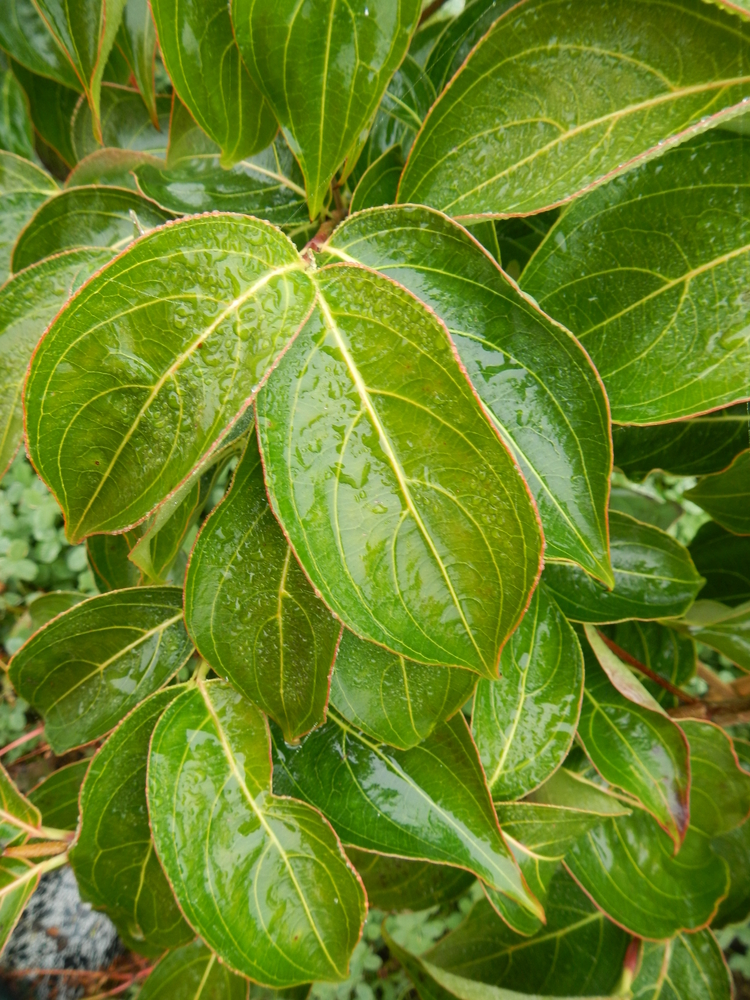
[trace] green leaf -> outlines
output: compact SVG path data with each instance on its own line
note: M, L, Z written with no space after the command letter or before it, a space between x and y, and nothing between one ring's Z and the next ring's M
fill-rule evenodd
M331 680L330 703L339 713L373 739L403 750L417 745L427 738L440 723L453 716L470 697L477 683L476 674L467 670L423 665L392 653L380 646L362 640L344 629Z
M138 586L142 580L142 571L129 558L141 535L141 527L132 531L114 535L94 535L85 540L89 564L100 592L119 590Z
M626 621L605 629L605 634L624 651L676 687L683 687L696 673L696 648L693 639L657 622ZM638 679L659 704L666 708L674 708L680 703L679 698L644 675L639 675Z
M694 553L660 530L616 511L611 511L609 519L611 536L611 555L615 584L611 592L576 566L564 564L547 564L542 579L565 615L575 621L598 623L616 622L634 618L643 620L677 617L685 612L692 603L702 585L702 579L691 558Z
M687 830L690 775L687 740L679 726L668 717L625 666L608 648L592 629L587 629L588 644L584 642L585 684L578 735L589 758L603 778L636 798L670 836L678 850ZM617 670L626 677L618 683Z
M0 46L32 72L55 81L80 92L81 85L71 65L47 28L32 0L5 0L0 6Z
M148 697L121 722L92 760L81 793L81 822L76 841L70 852L70 860L83 899L106 912L129 948L152 955L188 942L194 936L191 928L185 923L154 851L146 798L146 776L150 741L156 725L163 712L185 689L178 685Z
M12 153L0 151L0 221L2 225L0 232L0 282L9 271L13 244L18 234L41 204L52 195L57 193L59 189L53 178L45 171L23 158Z
M4 150L30 160L34 157L33 133L26 96L12 70L8 69L0 75L0 150Z
M198 1000L202 997L208 1000L248 1000L249 984L247 980L231 972L200 940L196 940L164 955L149 976L139 993L140 1000Z
M749 273L750 208L745 185L748 140L721 131L705 134L578 201L554 225L525 271L522 284L544 309L578 336L603 378L615 422L642 424L676 419L736 402L750 395L747 325L750 305L736 295Z
M490 414L491 420L514 454L538 503L546 538L546 558L573 560L611 584L606 515L611 457L607 403L598 376L577 342L519 293L496 264L459 225L425 208L395 208L369 212L346 221L323 248L332 254L373 267L404 285L435 311L446 324L475 389Z
M684 619L689 634L696 640L723 654L743 670L750 671L750 601L742 604L735 608L731 608L718 602L700 600L689 609Z
M314 272L318 304L307 325L257 399L256 410L269 499L305 571L330 608L357 634L421 662L467 667L489 677L496 676L500 647L523 613L535 582L541 553L538 522L526 486L461 371L445 328L420 302L387 278L358 266L332 265Z
M462 11L444 30L431 51L426 63L426 70L438 93L442 92L448 82L460 68L476 44L500 16L513 5L513 0L470 0Z
M573 741L580 712L583 682L583 659L576 634L541 584L534 593L528 611L503 651L500 662L500 680L480 680L474 702L472 728L492 796L496 802L520 798L545 781L564 759Z
M320 808L346 844L382 853L464 867L529 910L539 913L539 904L526 891L513 858L502 837L469 729L461 713L439 726L422 744L405 751L380 745L351 727L332 710L327 724L309 735L299 748L286 745L273 731L274 789L277 793L296 796Z
M29 899L37 887L41 873L42 865L34 865L21 858L7 857L0 857L0 951L2 951Z
M730 874L730 882L729 893L721 902L716 916L711 923L714 928L720 928L733 923L744 923L750 915L750 822L746 822L729 832L713 839L711 843L712 850L726 861Z
M153 203L131 191L114 187L89 186L66 189L48 200L39 208L20 233L13 250L12 267L16 272L60 252L73 249L109 247L115 252L119 252L145 232L162 225L172 217Z
M222 166L229 167L246 157L263 149L272 141L277 128L271 109L242 62L233 34L228 5L220 0L206 0L197 6L180 4L177 0L153 0L151 6L159 38L160 49L168 73L180 98L200 126L222 148Z
M683 509L678 502L660 499L628 487L619 487L615 486L611 488L609 508L629 515L635 519L654 526L665 531L684 513Z
M94 185L104 185L137 190L134 169L144 165L162 165L158 158L150 154L137 151L112 148L103 148L91 152L80 161L70 173L65 184L66 188Z
M79 794L80 788L91 762L89 758L84 758L60 768L41 780L28 794L29 801L40 811L42 823L47 827L64 830L75 830L78 824L79 812Z
M109 593L86 600L53 620L28 640L12 659L8 673L15 688L44 718L46 738L57 753L87 743L104 735L144 698L166 683L188 659L193 651L182 622L182 591L175 587L143 587Z
M671 7L631 0L611 0L586 6L574 19L565 0L521 0L496 21L435 104L413 148L400 184L399 201L428 204L458 218L528 214L561 204L660 151L659 144L678 142L740 112L750 84L750 34L730 15L696 0L680 0L678 16ZM690 51L689 65L680 58L680 51ZM576 81L573 87L560 87L560 80Z
M259 711L222 681L200 682L174 701L163 715L153 735L148 777L149 812L157 851L186 918L229 967L275 988L315 980L338 981L347 978L349 957L359 937L365 913L365 895L331 828L316 810L303 803L273 795L267 724Z
M166 152L172 98L159 94L156 99L159 130L154 126L139 93L135 90L119 86L104 84L101 93L101 114L102 144L108 148L118 148L147 153L163 158ZM92 130L92 113L88 105L81 100L71 124L72 145L77 161L100 149L100 145L94 138Z
M77 158L72 144L71 127L75 111L82 98L78 91L31 71L15 60L11 60L13 70L26 94L31 118L35 130L44 143L51 147L66 167L71 168L75 164Z
M361 877L366 889L369 905L385 911L411 910L416 911L452 901L464 893L475 880L473 873L457 868L363 851L347 846L347 854Z
M527 797L528 802L560 807L603 816L618 815L629 815L631 811L615 794L578 773L563 765L546 782ZM581 751L581 758L588 763Z
M29 612L34 632L53 618L84 600L86 595L77 591L52 591L35 598L29 605Z
M731 1000L734 993L730 974L720 948L712 932L707 929L691 935L681 934L666 942L643 942L640 967L631 987L632 1000Z
M185 613L187 625L201 655L241 693L278 722L290 743L324 721L330 676L342 628L314 592L296 560L268 504L256 441L252 436L236 470L230 492L205 523L192 553L185 588Z
M400 145L393 145L369 165L357 184L350 203L350 212L354 213L362 210L395 203L399 178L404 164L403 153Z
M112 49L122 16L125 0L33 0L53 38L68 59L82 88L92 112L93 134L101 142L100 103L100 91L105 65Z
M23 434L22 391L30 359L44 331L76 288L93 272L109 260L112 254L103 250L81 250L59 255L15 276L0 289L0 351L4 360L0 372L0 475L4 474L15 454Z
M366 0L356 0L345 6L320 0L280 0L272 5L251 0L233 0L231 14L237 41L245 63L270 104L301 167L305 179L311 220L320 214L332 179L345 160L350 170L389 81L405 55L421 11L420 0L368 5Z
M708 522L700 528L689 547L690 554L699 573L707 580L700 592L701 599L722 602L733 607L750 600L750 538L735 536L714 522Z
M687 499L704 509L715 521L734 534L743 535L750 535L750 449L738 454L729 467L722 471L699 480L695 487L689 490L684 494Z
M313 292L299 256L287 239L269 225L250 218L214 215L186 220L148 233L95 277L56 319L36 353L26 385L28 448L35 467L62 503L69 539L78 541L90 533L131 528L180 485L249 402L311 308ZM60 366L62 356L80 372L74 382ZM123 341L131 345L127 353L118 350ZM44 405L54 392L54 408Z
M38 827L41 822L40 811L18 789L3 766L0 763L0 848L4 848L10 845L27 841L29 833L28 827Z
M559 215L559 210L555 209L548 212L526 217L518 217L494 221L504 271L513 279L518 280L529 260Z
M644 426L614 426L613 431L615 465L631 479L644 479L652 469L661 469L672 474L682 476L704 475L720 471L730 464L734 457L750 445L750 420L747 402L736 406L662 425Z
M131 71L152 121L158 128L158 118L155 89L154 68L157 40L148 0L126 0L121 23L115 40L115 44L125 59Z

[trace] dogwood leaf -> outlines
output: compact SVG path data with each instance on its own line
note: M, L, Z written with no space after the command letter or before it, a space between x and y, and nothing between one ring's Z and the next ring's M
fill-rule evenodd
M152 121L156 125L158 121L154 74L154 69L157 40L148 0L126 0L119 30L115 39L115 44L125 59L134 78Z
M0 150L0 220L2 224L0 235L0 280L3 280L9 270L13 244L17 236L40 205L59 190L58 185L50 175L29 161L17 155Z
M43 779L28 793L29 801L40 811L43 825L52 828L66 830L75 830L78 824L79 812L79 792L90 763L88 757L59 768Z
M81 84L71 64L50 33L32 0L7 0L0 7L0 45L25 67L35 73L81 92Z
M731 977L720 948L711 930L706 929L693 934L678 934L673 939L663 942L643 941L639 970L630 988L633 1000L659 1000L663 997L672 1000L731 1000L733 993Z
M738 454L727 469L699 480L695 487L685 493L685 497L702 508L716 521L732 533L740 535L750 535L750 515L747 511L750 507L750 449Z
M213 1000L248 1000L249 986L247 979L235 974L217 959L217 955L197 939L192 942L172 951L167 952L156 965L138 994L144 1000L198 1000L203 997Z
M363 881L370 906L385 910L407 910L418 911L443 903L450 902L463 893L476 879L471 872L441 864L412 860L364 851L348 846L347 854Z
M685 625L689 634L696 640L718 651L744 670L750 671L750 602L746 602L733 609L719 602L701 600L696 602L689 610L682 622L675 624Z
M750 600L750 538L736 536L711 520L701 527L690 544L689 551L697 569L707 581L700 592L701 599L718 601L734 607Z

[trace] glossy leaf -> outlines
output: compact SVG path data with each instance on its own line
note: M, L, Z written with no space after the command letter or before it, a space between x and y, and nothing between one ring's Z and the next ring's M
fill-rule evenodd
M214 215L187 220L147 234L91 281L55 321L36 353L26 386L28 448L35 466L61 502L70 540L79 540L91 533L131 527L176 489L248 403L310 309L313 294L298 254L286 238L267 224L248 218ZM63 353L67 363L81 366L74 382L58 366ZM113 351L125 338L132 345L127 354ZM44 405L54 392L54 408Z
M500 16L513 5L512 0L471 0L465 6L463 11L448 25L436 42L426 63L426 70L439 94L445 86L460 68L476 44Z
M50 256L68 250L83 248L109 247L115 252L122 250L145 232L161 225L172 217L151 202L130 191L113 187L92 187L68 188L44 203L31 218L19 235L13 250L12 267L14 271L19 271Z
M0 7L0 45L25 67L37 74L55 81L80 92L81 85L70 63L49 32L32 0L5 0Z
M714 522L708 522L700 528L690 545L689 551L699 573L707 580L700 592L700 599L722 602L733 607L750 600L750 538L735 536Z
M350 208L351 214L366 209L395 203L398 182L404 163L401 145L393 145L371 163L358 182L351 199Z
M344 161L355 158L390 78L403 59L422 8L419 0L374 4L369 8L364 0L357 0L345 6L316 0L282 0L272 5L252 0L232 0L232 20L239 47L247 67L268 100L304 173L311 219L319 215L333 177Z
M138 703L167 682L189 658L193 650L182 623L182 591L173 587L145 587L113 592L89 599L54 619L28 641L11 660L10 676L15 688L45 719L45 733L53 749L58 753L101 737L111 729Z
M683 507L675 501L664 500L630 488L613 486L610 495L609 509L625 513L638 520L666 531L683 513Z
M308 577L332 610L357 634L421 662L465 667L495 677L500 650L526 606L537 575L541 550L538 522L526 486L463 375L444 327L420 302L390 280L358 266L332 265L315 271L318 307L257 400L256 410L269 499Z
M142 580L142 570L130 560L130 554L140 538L141 528L132 531L114 535L96 535L89 537L86 541L88 560L99 591L104 592L138 586Z
M327 725L309 735L300 747L290 747L273 733L274 791L306 800L319 808L331 822L344 843L369 850L419 860L428 860L466 868L532 912L539 912L539 904L528 895L511 854L500 832L476 751L462 714L441 725L420 745L402 752L376 743L330 711Z
M0 351L4 360L0 372L0 475L5 472L18 448L23 431L22 396L23 385L30 359L45 329L75 289L87 279L89 275L108 261L111 255L105 250L83 250L62 254L15 276L0 289Z
M518 280L529 260L559 215L559 209L554 209L548 212L526 217L517 217L504 220L493 220L496 231L503 268L509 276Z
M13 59L12 64L14 72L25 92L34 129L43 142L54 150L66 167L71 168L75 164L77 158L72 144L71 129L72 120L78 104L82 99L78 91L31 71Z
M708 601L698 601L691 607L684 620L689 634L696 640L718 651L744 670L750 671L750 602L746 602L735 608L731 608L718 602Z
M78 823L79 813L79 792L90 763L90 758L84 758L60 768L41 780L28 794L29 801L40 811L42 823L47 827L65 830L75 830Z
M83 899L106 912L129 948L157 955L166 948L174 948L191 940L193 933L182 916L154 851L146 798L146 775L150 740L160 716L184 689L178 685L150 696L124 719L93 758L81 792L81 822L76 841L70 852L70 860Z
M272 141L277 128L271 109L243 64L235 42L227 4L217 0L206 0L197 6L181 4L176 0L154 0L151 4L165 66L180 98L200 126L222 149L222 166L229 167L246 157L263 149Z
M100 109L100 92L105 66L115 40L126 0L79 0L73 5L70 0L33 0L47 28L69 61L91 108L94 136L101 142Z
M28 827L38 827L41 821L40 812L18 789L4 767L0 763L0 848L4 848L18 841L25 841L29 835Z
M564 759L574 738L580 710L583 684L583 660L578 640L573 630L541 584L534 593L528 611L503 651L500 662L500 679L496 681L480 680L474 702L472 728L492 796L496 802L520 798L545 781Z
M365 912L364 893L331 828L316 810L303 803L272 795L267 723L258 710L223 682L198 683L173 702L161 718L152 740L148 777L149 810L157 852L187 919L229 967L268 985L277 987L315 980L339 981L347 977L349 957L358 939Z
M523 0L498 19L434 106L413 148L400 184L399 201L428 204L455 217L527 214L558 205L656 153L665 141L677 142L741 111L750 75L750 37L731 15L695 0L681 0L677 19L672 9L638 0L612 0L587 6L573 19L565 0ZM692 54L687 66L677 53L687 50ZM561 88L561 78L575 85Z
M347 846L347 854L363 881L367 894L369 906L387 911L404 910L417 911L452 901L465 892L474 880L473 874L458 868L363 851Z
M164 157L166 152L171 104L171 97L158 94L156 100L159 129L152 122L139 93L135 90L126 87L104 84L101 94L101 142L104 147L126 149ZM71 124L72 147L78 161L101 148L92 133L92 115L90 107L84 102L80 101Z
M653 469L660 469L679 476L707 475L725 469L739 453L750 445L750 418L748 414L748 404L743 403L736 406L662 425L644 426L613 426L614 462L630 479L643 479Z
M634 700L635 694L624 695L622 686L616 687L589 648L585 648L585 684L578 735L589 758L605 780L621 788L642 803L673 840L677 850L685 835L689 817L690 770L687 741L678 725L667 717L654 701L652 709ZM634 674L629 674L632 688L639 686ZM614 659L607 647L599 639L599 646ZM618 660L624 673L630 673Z
M34 154L33 137L31 122L25 94L12 71L8 69L0 75L0 149L10 152L27 159L32 159Z
M695 487L685 493L685 497L702 508L716 521L732 533L740 535L750 535L750 449L739 454L728 468L723 471L706 477L698 482Z
M373 211L346 221L335 233L325 248L329 253L373 267L403 284L435 311L446 324L473 385L525 475L539 507L547 543L546 558L575 560L600 578L611 583L606 516L611 460L607 404L598 376L575 340L517 292L496 264L461 227L437 213L413 207Z
M289 743L325 720L330 674L342 628L315 594L299 566L268 504L256 441L252 436L236 470L231 490L205 524L192 552L185 590L185 611L187 626L202 656L236 689L279 723Z
M622 801L624 797L616 794L610 789L605 788L597 777L597 783L567 766L562 766L542 785L527 797L526 802L552 806L605 816L628 815L632 810ZM580 750L581 760L588 766L588 761ZM595 773L593 768L588 768Z
M34 632L53 618L84 600L86 595L77 591L52 591L38 596L29 604L29 612Z
M248 1000L250 985L246 979L233 973L217 959L217 955L196 938L196 940L164 955L146 980L138 996L143 1000L219 1000Z
M7 857L0 857L0 952L2 951L29 899L37 887L41 873L39 865L35 865L21 858Z
M681 635L673 629L656 622L627 621L604 630L612 641L628 654L676 687L682 687L696 674L696 650L694 641L687 636ZM659 704L666 708L675 708L680 701L676 696L643 674L638 674L638 679Z
M632 1000L731 1000L733 993L731 977L718 943L710 930L704 930L694 934L679 934L674 939L664 942L643 942L640 967L631 987Z
M126 60L154 124L158 124L154 74L154 66L157 43L155 31L148 0L126 0L121 23L115 40L115 44Z
M735 291L746 282L750 261L746 248L750 234L750 194L744 182L748 140L722 131L705 134L578 201L553 226L524 273L522 285L548 313L575 333L591 356L605 383L614 421L639 424L673 420L736 402L749 397L747 316L750 309Z
M342 716L375 740L405 750L420 743L430 735L437 725L454 715L469 698L477 683L476 674L465 670L424 665L392 653L377 645L362 640L344 629L331 679L330 702Z
M561 564L547 564L542 579L565 615L572 620L596 623L618 622L628 619L651 619L676 617L684 613L693 601L702 585L701 567L696 568L691 557L694 553L660 530L613 510L609 518L611 537L611 554L615 585L611 592L576 566Z
M80 161L70 173L65 184L66 188L94 185L102 185L127 188L133 191L137 189L134 173L135 168L148 164L161 166L161 161L150 154L137 151L112 148L103 148L91 152Z
M2 225L0 232L0 282L10 270L10 261L13 244L18 234L41 204L52 195L58 193L59 187L50 175L29 161L12 153L0 151L0 221Z
M713 839L711 843L712 850L726 861L730 875L729 893L721 902L716 916L711 923L714 928L720 928L732 923L744 923L750 915L750 824L747 820L742 825L727 833ZM735 740L735 750L739 749Z

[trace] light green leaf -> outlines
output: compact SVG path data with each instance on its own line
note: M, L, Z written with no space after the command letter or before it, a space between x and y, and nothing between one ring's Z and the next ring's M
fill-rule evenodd
M104 83L101 92L101 114L102 144L108 148L118 148L147 153L164 158L166 153L171 105L171 97L158 94L156 100L159 129L154 126L139 93L133 89ZM81 159L100 149L100 144L93 137L91 108L83 101L79 101L71 126L72 145L77 161Z
M666 531L684 512L683 507L675 501L664 500L628 487L613 486L610 493L609 509L625 513L638 520Z
M314 980L337 981L347 978L349 957L358 939L365 913L365 895L331 828L316 810L301 802L272 795L267 723L259 711L222 681L199 682L174 701L161 718L152 738L148 777L149 812L158 855L187 919L228 966L268 986L281 987Z
M146 774L151 736L162 713L185 688L173 686L147 698L121 722L92 760L81 793L81 822L76 841L70 852L70 860L83 899L106 912L115 924L127 947L146 954L158 955L166 948L174 948L191 940L193 932L183 919L154 851L146 799Z
M78 824L79 812L79 796L80 788L90 764L90 758L84 758L59 768L41 780L28 794L29 801L40 811L43 825L52 828L66 830L75 830Z
M58 192L58 185L48 173L25 159L12 153L0 151L0 221L2 225L0 229L0 283L10 270L10 261L13 244L18 234L41 204L52 195Z
M750 600L750 538L734 535L712 521L702 525L690 545L689 552L699 573L707 580L700 592L701 599L721 602L734 607Z
M690 636L724 655L743 670L750 671L750 600L733 609L718 602L700 600L690 608L683 621Z
M361 640L348 630L344 630L332 674L330 697L331 704L346 719L375 740L405 750L422 742L440 723L453 716L469 698L477 683L476 673L460 669L424 665L392 653L380 646Z
M30 828L40 827L41 815L37 807L26 798L18 789L4 768L0 763L0 848L26 841L30 833Z
M37 887L44 866L39 864L35 865L21 858L7 857L0 857L0 951L1 953L29 899ZM60 864L65 863L62 855L55 859Z
M0 46L31 71L81 92L81 85L70 63L48 30L32 0L4 0L0 7Z
M363 881L367 894L369 905L385 911L417 911L452 901L465 892L475 879L473 873L446 865L412 860L363 851L347 846L347 854Z
M521 0L496 21L436 103L413 148L400 184L399 201L428 204L458 218L528 214L558 205L659 153L665 142L678 142L744 110L743 101L750 90L750 33L730 15L696 0L680 0L678 9L644 0L613 0L587 5L573 18L565 0ZM572 81L573 87L560 87L560 80ZM689 63L680 55L689 50Z
M187 625L201 655L236 689L278 722L290 743L324 721L331 672L342 627L315 594L295 558L268 504L256 441L252 435L237 468L229 494L207 520L194 547L185 586L185 613Z
M576 634L541 584L534 593L528 611L501 654L499 681L480 680L474 702L472 728L492 796L496 802L520 798L545 781L564 759L574 738L580 710L583 684L583 658Z
M180 98L200 126L222 149L222 166L229 167L246 157L263 149L272 141L277 128L271 109L245 67L234 39L227 3L217 0L206 0L197 6L181 4L176 0L154 0L151 4L165 66Z
M395 203L398 183L404 163L401 145L393 145L369 165L357 184L350 203L350 212L355 213L365 209L388 205Z
M43 76L38 75L14 60L11 60L13 71L24 90L28 101L30 114L34 129L43 142L53 150L65 167L70 168L75 164L77 158L72 144L71 127L76 108L83 99L78 91Z
M200 940L196 940L164 955L149 976L139 993L140 1000L226 1000L247 1000L250 987L248 980L231 972Z
M311 308L313 292L301 259L287 238L267 224L249 218L214 215L185 220L147 234L94 278L58 317L36 353L26 385L28 448L35 466L62 504L69 538L78 541L90 533L131 528L179 486L204 456L217 446L226 429L245 408ZM79 369L74 382L59 365L62 358ZM126 340L131 347L125 353L116 348ZM54 392L54 408L46 405Z
M15 276L0 289L0 351L4 360L0 372L0 475L6 471L17 449L23 433L22 393L24 380L32 354L46 328L75 289L95 271L110 259L111 254L104 250L79 250L63 254L39 264Z
M114 253L122 250L145 232L162 225L173 216L150 201L122 188L89 186L69 188L52 197L39 208L20 233L13 250L12 269L17 272L55 254L71 249L110 247Z
M277 794L293 795L321 808L345 844L402 857L445 863L471 871L530 911L540 913L539 903L527 892L511 853L502 837L468 726L460 713L441 725L420 745L404 751L380 745L345 722L332 710L327 724L309 735L300 747L289 747L273 731L274 789Z
M12 70L6 69L0 76L0 150L4 150L30 160L34 157L33 133L26 96Z
M345 160L350 170L389 81L405 55L421 11L420 0L369 4L364 0L356 0L346 5L325 0L278 0L272 5L254 0L233 0L231 8L233 25L242 56L256 82L268 100L301 167L305 179L311 219L320 215L332 179Z
M611 457L607 403L597 373L576 341L523 297L494 262L461 227L438 213L415 207L371 211L344 222L323 249L334 256L356 261L380 271L405 286L435 311L447 326L474 388L489 412L491 420L515 456L539 506L547 543L546 558L574 560L603 580L612 583L609 560L606 513Z
M685 493L685 497L702 508L716 521L732 533L742 535L750 535L750 449L738 454L729 467L722 471L701 479L695 487Z
M662 715L666 715L665 711L641 682L625 659L620 657L618 650L613 650L603 635L593 626L587 624L582 627L589 647L593 651L600 666L619 693L635 704Z
M175 587L139 587L90 598L57 617L32 636L11 660L9 675L15 688L45 719L45 734L57 753L102 737L144 698L165 684L189 658L193 650L182 621L182 591Z
M103 148L91 152L78 163L69 175L65 183L66 188L94 185L104 185L137 190L134 169L144 165L162 165L160 160L148 153L114 148Z
M459 365L445 327L417 300L389 279L359 266L336 264L314 271L318 307L258 398L256 410L269 499L306 574L331 609L357 634L420 662L466 667L488 677L496 676L500 649L525 609L537 575L541 550L538 522L525 483L483 411Z
M156 35L148 0L126 0L121 23L115 40L115 44L128 64L153 123L158 127L158 119L154 75L154 64L157 45Z
M603 377L615 422L645 424L680 418L733 403L750 396L748 325L750 307L738 293L750 275L750 191L746 183L745 165L750 142L720 130L703 135L580 200L557 220L524 273L522 285L548 313L577 334Z
M130 560L130 554L140 538L142 528L138 527L132 531L114 535L94 535L85 540L89 564L100 592L118 590L138 586L142 580L142 570Z
M720 948L711 930L707 929L693 934L680 934L666 942L643 942L640 967L631 987L632 1000L731 1000L734 993L730 974Z
M460 68L476 44L502 14L513 5L513 0L471 0L465 6L463 11L447 26L436 42L426 62L426 70L438 93L442 92L448 82Z
M691 638L657 622L626 621L604 629L604 633L620 648L674 686L682 687L696 674L696 645ZM638 678L646 690L665 708L674 708L680 703L679 698L643 674L639 674ZM687 614L692 613L694 605Z
M593 623L604 623L635 619L651 619L677 617L685 612L692 603L704 582L691 558L693 553L659 529L635 520L627 515L612 510L609 518L611 537L611 555L615 584L611 592L576 566L564 564L547 564L543 576L544 583L565 615L572 620Z
M631 810L611 790L605 790L601 783L598 784L563 765L546 782L527 797L528 802L560 807L603 816L629 815Z

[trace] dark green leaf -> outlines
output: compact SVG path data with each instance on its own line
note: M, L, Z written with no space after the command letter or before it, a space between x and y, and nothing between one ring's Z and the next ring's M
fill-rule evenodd
M750 191L746 184L745 164L750 146L747 140L720 130L703 135L626 175L574 204L553 226L524 273L522 285L546 311L576 334L594 361L606 387L614 422L643 424L672 420L733 403L750 395L747 328L750 306L737 292L750 274ZM679 21L691 22L690 6L711 12L700 0L681 0L687 6ZM750 42L750 24L746 26L746 47Z
M328 724L310 734L300 747L285 746L277 730L273 735L275 793L292 795L316 805L327 817L345 843L369 850L420 860L436 861L468 869L533 913L541 911L538 902L528 895L511 854L502 837L473 742L462 714L441 725L419 746L403 751L380 745L359 733L331 710Z
M139 994L140 1000L237 1000L247 1000L250 986L248 980L231 972L199 939L166 954L156 966L144 984Z
M146 775L150 741L156 725L163 712L185 688L173 686L147 698L121 722L92 760L81 793L81 824L70 858L82 898L108 913L128 947L152 955L190 941L194 934L182 917L154 851L146 797Z
M165 66L179 96L200 126L222 148L222 166L229 167L246 157L263 149L272 141L277 128L272 112L242 61L234 37L227 3L220 0L204 0L199 6L181 4L176 0L152 0L151 4Z
M75 110L82 99L78 91L33 72L14 60L12 64L14 72L27 95L32 123L38 135L60 158L68 169L76 163L77 157L72 143L71 128Z
M272 795L267 723L259 711L222 681L196 684L170 705L153 734L148 777L149 813L158 854L187 919L228 966L275 988L316 980L338 981L347 978L349 957L359 937L365 913L364 893L332 830L318 812L304 803Z
M344 160L350 170L392 74L401 63L420 14L421 0L404 0L397 4L371 4L369 9L366 0L356 0L345 6L318 0L279 0L271 5L253 0L232 0L232 20L243 59L271 105L293 152L298 157L305 179L311 219L319 215L332 179Z
M683 513L683 508L674 501L668 501L625 487L615 487L611 489L609 509L630 515L635 519L654 526L666 531Z
M10 152L30 160L34 154L33 136L26 96L13 72L9 68L0 74L0 149Z
M696 673L696 648L693 640L657 622L626 621L605 629L605 634L622 649L675 687L683 687ZM679 698L645 676L639 675L639 679L650 694L665 708L675 708L679 703Z
M611 584L606 518L611 462L607 406L601 384L588 358L570 335L548 319L510 283L497 265L462 228L439 214L423 208L393 208L365 213L347 221L338 229L324 249L334 255L374 267L404 285L433 309L447 325L475 389L490 413L494 425L513 452L538 502L546 538L546 558L571 559Z
M28 446L34 465L62 503L69 537L78 541L90 533L130 528L180 485L248 403L310 309L314 293L300 257L286 238L267 224L246 217L212 215L179 222L147 234L94 278L53 324L36 354L26 386ZM59 365L62 356L79 370L74 382ZM55 408L44 409L51 392L55 394ZM126 353L115 349L126 340L131 347Z
M574 738L580 710L583 684L583 660L578 640L573 630L541 584L532 597L530 606L519 627L504 648L500 661L500 680L480 680L474 702L472 728L493 800L504 801L520 798L545 781L564 759Z
M158 119L154 75L154 64L157 45L157 40L148 0L126 0L118 33L115 40L115 44L125 58L154 124L158 125Z
M0 763L0 848L4 848L16 842L22 842L28 839L29 833L28 827L34 828L39 826L41 822L40 812L18 789L3 766Z
M586 630L594 650L584 641L585 685L578 735L589 758L603 778L636 798L670 836L678 849L687 829L690 776L687 741L679 726L664 714L662 709L640 685L635 677L592 630ZM627 675L624 683L617 684L613 671Z
M732 923L744 923L750 916L750 822L746 822L731 831L713 839L711 845L713 851L726 861L730 874L729 894L722 900L717 915L711 923L716 929Z
M90 764L90 758L85 758L60 768L39 782L28 794L29 801L41 812L42 823L48 827L64 830L75 830L78 823L79 811L79 791Z
M559 210L555 209L549 212L527 217L520 217L494 221L504 271L517 281L529 260L559 215Z
M50 196L57 193L59 189L55 181L48 173L27 160L12 153L0 151L0 280L2 283L10 268L10 261L13 244L18 234L41 204Z
M404 750L417 745L430 735L437 725L454 715L469 698L477 683L476 674L470 671L421 664L392 653L380 646L362 640L344 629L331 680L330 702L342 716L375 740Z
M611 592L575 565L547 564L543 576L544 582L565 615L575 621L602 623L622 621L628 619L651 619L677 617L686 611L702 586L701 567L693 564L694 549L687 550L678 542L655 527L641 523L622 513L611 511L609 519L611 536L611 555L615 584Z
M502 14L513 5L513 0L470 0L463 10L445 29L431 51L426 64L426 70L434 85L437 92L441 93L448 81L454 76L476 44Z
M378 158L372 162L359 180L351 200L350 211L354 213L362 210L395 203L398 182L404 163L401 145L393 145Z
M741 111L750 75L750 33L730 15L696 0L680 0L678 15L673 7L633 0L612 0L584 6L573 18L566 0L521 0L496 21L436 103L412 151L400 184L399 201L429 204L455 217L527 214L558 205L658 151L658 143L677 142ZM683 51L690 51L689 64L680 57Z
M744 670L750 671L750 602L746 602L733 609L718 602L701 600L695 603L689 610L684 620L688 633L696 640L720 652Z
M46 737L57 753L91 741L104 735L144 698L166 683L188 659L193 649L182 622L182 591L175 587L145 587L113 592L86 600L53 620L33 636L12 658L9 674L16 690L44 717Z
M32 0L4 0L0 7L0 46L31 71L72 88L80 92L81 85L70 63L49 32Z
M77 591L53 591L36 597L29 605L29 609L33 630L36 631L53 618L84 600L86 595Z
M387 911L404 910L417 911L451 901L465 892L474 880L474 875L464 870L447 866L372 853L348 847L347 854L363 880L370 906Z
M739 454L727 469L700 480L693 489L686 491L685 497L702 508L716 521L729 531L739 535L750 535L750 449Z
M714 522L708 522L701 527L689 547L690 554L699 573L707 580L700 593L701 599L722 602L733 607L750 600L750 538L735 536Z
M70 188L49 199L40 207L21 232L14 247L11 265L16 272L55 254L71 249L108 247L117 253L145 232L161 225L172 217L152 202L131 191L119 188L90 186Z
M256 441L253 435L236 470L231 490L205 524L193 550L185 587L185 612L187 625L201 655L234 687L278 722L290 743L324 720L331 672L342 627L315 594L293 554L268 504Z
M33 352L46 328L75 289L110 259L111 254L103 250L81 250L59 255L15 276L0 289L0 350L4 359L0 372L0 476L7 469L20 443L23 431L22 390L29 362Z
M631 987L632 1000L731 1000L733 993L731 977L720 948L712 932L707 929L694 934L680 934L666 942L643 942L640 967Z
M139 93L135 90L119 86L104 84L101 94L101 116L102 144L109 149L113 147L147 153L162 157L166 154L171 104L171 97L160 95L156 98L159 129L154 126ZM85 102L80 101L71 125L72 145L77 161L101 148L92 135L92 117L90 108Z
M613 426L613 435L615 464L631 479L643 479L653 469L662 469L669 473L681 476L704 475L720 471L730 464L733 458L750 445L750 421L747 403L663 425L643 426Z
M137 190L134 172L136 168L146 165L154 165L161 166L161 161L150 154L137 151L112 148L104 148L93 151L81 160L71 172L66 181L66 188L94 185L106 185Z
M130 554L141 536L141 527L132 531L114 535L93 535L86 540L88 558L98 589L102 592L117 590L138 586L142 579L142 570L130 560Z

